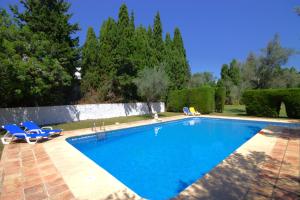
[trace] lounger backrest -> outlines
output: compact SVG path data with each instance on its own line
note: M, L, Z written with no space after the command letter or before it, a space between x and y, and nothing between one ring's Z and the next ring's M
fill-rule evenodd
M10 133L12 134L19 133L26 133L26 132L16 125L14 124L9 124L2 126L2 127Z
M184 107L183 110L184 113L190 113L189 109L186 107Z
M190 112L195 113L196 112L194 107L191 107L189 108Z
M30 130L35 129L40 129L40 127L35 123L31 121L26 121L22 123L21 124L21 125Z

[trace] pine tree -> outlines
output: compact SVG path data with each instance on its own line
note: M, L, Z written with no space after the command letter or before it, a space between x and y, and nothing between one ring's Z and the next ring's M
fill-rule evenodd
M157 13L154 20L153 35L152 33L153 38L152 45L154 55L153 53L153 55L155 60L153 61L155 62L154 65L158 65L163 61L163 57L162 55L164 50L164 46L162 34L162 26L159 12L157 12Z
M83 77L85 73L85 71L92 67L96 67L99 63L98 56L98 50L99 50L98 40L94 31L92 27L89 27L87 33L85 44L83 45L82 52L82 59L81 72L81 76Z

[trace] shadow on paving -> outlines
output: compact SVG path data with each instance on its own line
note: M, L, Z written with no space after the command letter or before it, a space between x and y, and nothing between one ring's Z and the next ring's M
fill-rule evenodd
M256 197L261 197L261 199L266 199L271 198L274 186L278 175L278 171L265 169L260 168L266 163L267 163L273 166L279 166L282 164L280 160L275 159L262 152L252 151L251 153L245 156L238 153L233 154L201 179L196 182L186 190L171 200L206 200L213 199L217 200L222 199L230 200L243 199L256 199Z

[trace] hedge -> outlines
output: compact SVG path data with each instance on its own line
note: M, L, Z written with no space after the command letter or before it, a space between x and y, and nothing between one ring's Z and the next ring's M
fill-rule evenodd
M226 89L223 87L217 87L215 90L215 111L221 113L223 112L226 98Z
M290 118L300 118L300 89L289 89L284 91L285 95L284 94L283 101L284 103L286 108L287 116Z
M280 109L281 103L284 102L286 107L287 115L290 118L300 118L300 89L265 89L263 90L249 90L245 92L242 97L242 101L244 102L246 107L246 111L248 115L267 117L278 117Z
M167 107L168 111L181 112L183 107L194 107L200 112L204 114L210 113L214 111L215 105L214 92L215 94L214 88L208 87L202 87L198 88L179 90L175 90L170 92L168 96Z
M168 111L178 112L182 112L183 107L187 106L188 98L188 90L186 89L182 90L174 90L169 92L167 102L167 107Z

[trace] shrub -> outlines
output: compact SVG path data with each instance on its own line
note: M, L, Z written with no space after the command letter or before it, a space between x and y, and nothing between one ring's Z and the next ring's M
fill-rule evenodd
M266 89L262 90L251 90L245 91L243 95L242 100L245 104L246 108L246 111L248 115L258 116L265 117L277 117L279 116L280 106L283 98L284 92L284 90L280 89Z
M200 112L204 114L208 114L209 113L214 112L215 104L214 94L215 94L214 90L212 87L204 86L203 87L191 89L187 90L189 91L189 95L188 102L189 107L194 107Z
M215 111L217 112L222 113L224 109L224 106L226 98L226 89L223 87L217 87L215 90L215 105L216 103L215 108L216 106Z
M168 96L168 101L167 106L169 111L171 111L182 112L182 108L185 107L194 107L202 113L205 114L213 112L215 107L214 90L213 88L209 87L204 87L190 89L178 90L171 91Z
M188 105L188 90L184 89L185 90L176 90L170 91L168 96L167 107L168 111L178 112L182 112L183 107L189 106Z
M287 115L290 118L300 118L300 89L288 89L284 91L283 102L285 103Z

